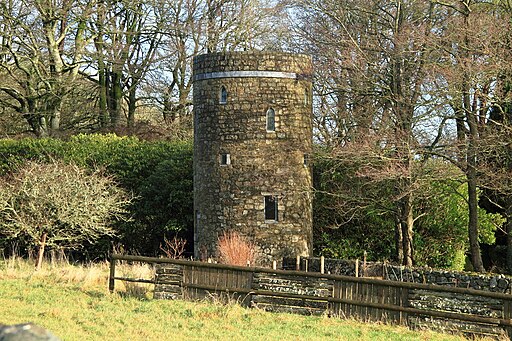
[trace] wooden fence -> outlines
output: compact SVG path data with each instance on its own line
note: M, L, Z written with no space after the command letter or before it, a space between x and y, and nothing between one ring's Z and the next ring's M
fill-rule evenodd
M113 292L115 280L149 283L155 283L154 298L202 299L210 297L235 299L246 306L257 307L270 311L281 311L305 314L326 314L330 316L351 317L367 321L378 321L404 325L414 328L428 328L505 338L512 336L512 295L470 289L365 278L250 267L242 267L191 261L132 256L112 255L109 288ZM138 279L115 276L115 263L120 260L157 264L155 277L151 279Z

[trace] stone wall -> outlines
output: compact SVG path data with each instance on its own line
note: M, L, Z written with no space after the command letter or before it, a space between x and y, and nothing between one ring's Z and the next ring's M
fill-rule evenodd
M257 290L264 290L273 292L286 293L319 297L329 297L332 291L332 281L322 278L313 278L293 276L287 276L282 274L278 275L274 273L258 273L254 275L253 288ZM269 295L255 295L252 301L252 306L266 311L295 313L309 315L321 315L328 311L328 303L309 299L295 298L277 297Z
M388 280L406 282L426 284L433 284L453 287L468 288L493 292L512 293L512 277L500 274L483 274L442 270L427 268L408 268L380 262L367 262L366 265L361 261L359 261L358 268L358 275L364 277L376 277ZM355 276L356 261L351 260L325 259L325 273L351 276ZM306 270L306 263L308 268L307 271L320 272L320 258L316 257L301 257L301 270ZM296 258L285 258L283 261L283 269L295 269L296 265Z
M489 292L412 283L400 283L367 278L357 278L318 273L229 266L191 262L187 265L181 260L181 264L157 265L154 298L167 299L199 299L212 298L217 301L227 297L248 306L275 312L286 312L313 315L325 315L341 317L351 317L362 320L404 324L412 328L425 328L499 338L505 338L508 332L512 332L512 296ZM240 281L239 273L243 273L244 280Z
M307 164L307 156L312 152L311 60L308 56L282 53L258 52L234 52L198 56L194 60L194 166L195 256L200 259L216 256L218 238L226 231L237 231L255 241L261 262L267 264L275 259L298 254L306 256L310 254L312 245L312 223L311 166ZM265 219L265 196L277 199L278 214L276 219ZM267 129L267 112L271 108L275 114L275 130ZM226 92L223 99L222 90Z
M512 293L512 277L500 274L481 274L443 270L438 270L426 268L406 268L398 266L386 265L382 268L384 269L383 278L389 280L442 285L455 287L468 288L493 292Z
M182 289L183 283L183 266L175 264L167 264L163 265L156 265L155 278L154 299L183 299L183 293Z

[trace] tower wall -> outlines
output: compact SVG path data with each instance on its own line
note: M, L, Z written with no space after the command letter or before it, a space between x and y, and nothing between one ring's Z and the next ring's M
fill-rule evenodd
M311 168L307 161L312 149L311 60L308 56L273 52L235 52L202 55L194 58L194 165L195 257L216 256L218 237L228 230L236 231L248 237L256 243L258 256L263 263L286 256L307 255L312 254L312 221Z

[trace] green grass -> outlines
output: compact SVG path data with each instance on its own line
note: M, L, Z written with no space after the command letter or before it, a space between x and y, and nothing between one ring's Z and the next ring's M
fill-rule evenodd
M247 309L234 304L224 305L216 303L154 300L143 295L144 290L133 290L128 286L113 294L107 291L107 265L89 267L55 266L35 273L25 264L0 263L0 323L9 324L33 322L46 328L64 340L238 340L242 339L249 340L464 340L459 336L444 335L431 332L417 332L400 327L324 317L310 317L288 314L269 313L254 309Z

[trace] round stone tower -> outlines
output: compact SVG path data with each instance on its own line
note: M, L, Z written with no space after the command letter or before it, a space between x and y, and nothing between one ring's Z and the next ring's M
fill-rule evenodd
M194 114L194 197L195 219L194 243L196 257L216 256L218 239L225 231L236 231L252 240L257 246L257 254L263 264L286 256L309 255L312 251L312 179L309 159L312 149L311 59L304 55L269 52L234 52L201 55L194 59L194 87L193 92Z

